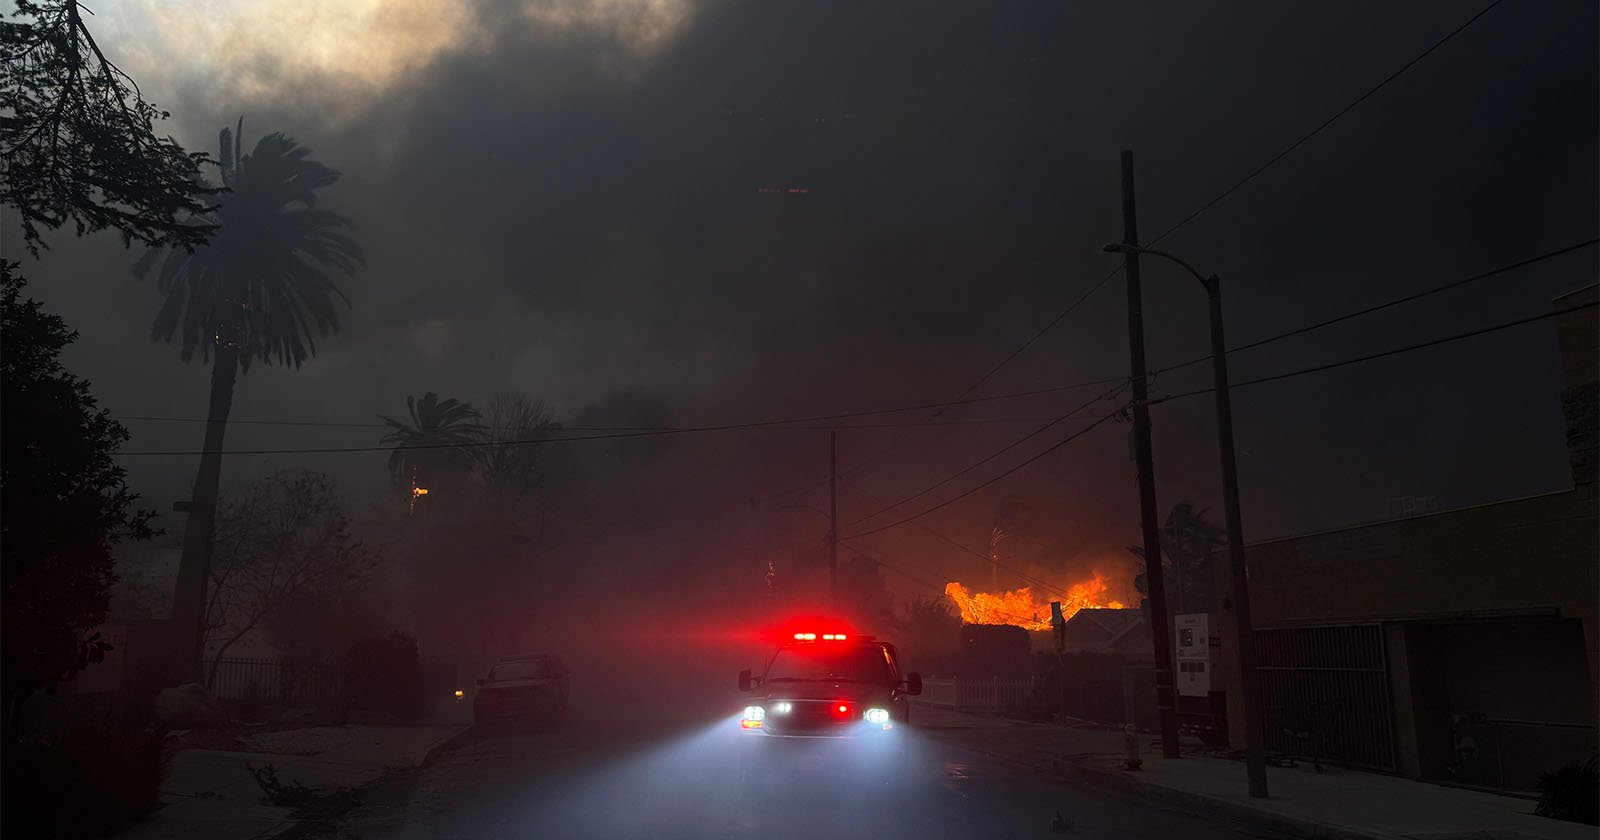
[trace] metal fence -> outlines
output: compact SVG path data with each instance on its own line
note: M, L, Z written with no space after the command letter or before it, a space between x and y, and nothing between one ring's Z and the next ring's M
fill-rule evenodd
M1395 752L1388 676L1381 625L1351 625L1343 626L1264 629L1255 631L1257 666L1266 718L1265 744L1269 751L1313 759L1333 759L1348 765L1387 770L1395 770Z
M1029 700L1034 691L1035 683L1034 679L964 679L957 677L942 677L930 676L923 680L923 694L917 699L928 704L960 710L1000 710L1012 706L1021 706Z
M343 671L338 665L260 658L225 658L218 660L209 686L212 693L217 698L287 704L314 704L333 701L340 696L343 680Z

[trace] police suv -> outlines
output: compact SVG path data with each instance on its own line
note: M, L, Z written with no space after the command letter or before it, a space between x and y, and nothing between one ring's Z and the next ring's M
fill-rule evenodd
M911 696L922 693L921 675L902 672L894 645L838 628L832 629L803 629L790 633L757 677L749 669L739 673L739 690L753 694L740 719L739 770L742 784L765 787L774 777L892 781L900 775L897 765L905 760Z

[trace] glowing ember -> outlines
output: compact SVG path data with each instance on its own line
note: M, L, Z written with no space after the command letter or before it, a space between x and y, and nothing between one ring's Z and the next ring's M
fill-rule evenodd
M428 489L419 485L415 476L413 474L410 501L408 512L414 513L419 498L428 495Z
M1046 631L1051 629L1050 601L1060 600L1063 617L1069 619L1083 608L1123 609L1124 604L1108 596L1108 580L1098 575L1089 580L1070 587L1065 595L1036 597L1029 587L998 593L973 592L958 582L948 582L944 593L959 608L963 623L997 625L1002 624L1019 626L1032 631Z

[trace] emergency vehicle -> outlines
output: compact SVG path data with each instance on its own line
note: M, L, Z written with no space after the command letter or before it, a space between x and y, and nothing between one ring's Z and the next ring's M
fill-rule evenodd
M922 692L921 675L902 672L894 645L843 627L802 624L787 632L759 676L746 669L739 674L739 690L752 694L739 719L739 776L745 786L764 787L777 777L888 782L899 778L905 760L911 697Z

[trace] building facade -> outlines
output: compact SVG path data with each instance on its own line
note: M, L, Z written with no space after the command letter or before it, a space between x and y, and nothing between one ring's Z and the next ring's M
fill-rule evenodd
M1597 754L1597 676L1600 672L1600 501L1595 480L1600 352L1594 307L1557 316L1564 371L1563 404L1574 487L1567 491L1248 545L1246 551L1269 750L1311 755L1415 777L1518 790L1530 789L1539 773ZM1227 697L1238 697L1238 675L1230 660L1236 643L1224 600L1222 628ZM1596 286L1556 299L1557 311L1596 301ZM1243 720L1238 703L1229 702L1230 742L1242 749ZM1221 592L1228 592L1226 562L1215 562Z

